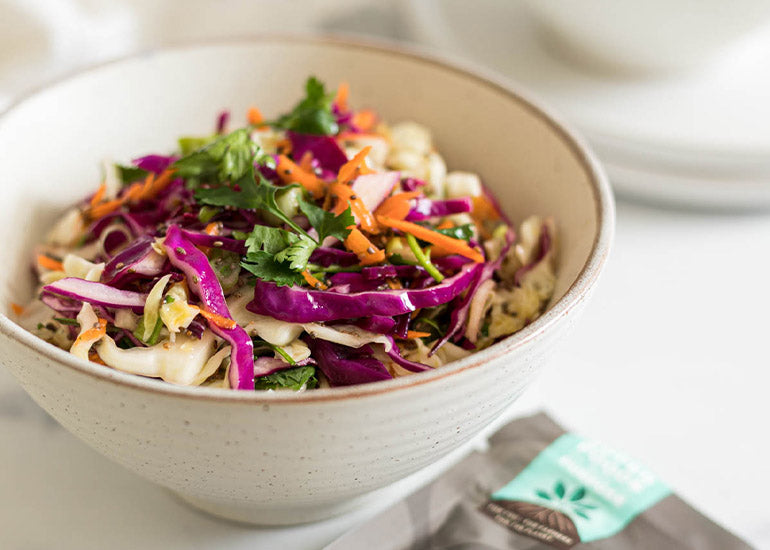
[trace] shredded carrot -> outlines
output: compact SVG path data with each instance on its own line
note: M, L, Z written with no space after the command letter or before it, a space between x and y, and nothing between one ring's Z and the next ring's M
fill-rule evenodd
M10 305L14 313L18 316L22 315L24 311L25 308L17 303L11 302Z
M92 362L106 366L107 366L105 362L103 361L95 350L90 350L89 353L89 360Z
M435 228L438 229L449 229L455 227L455 225L451 220L445 219Z
M142 199L152 199L165 189L171 181L175 170L173 168L169 168L163 172L157 178L153 178L146 192L143 194Z
M433 244L450 251L455 254L461 255L479 263L484 261L484 257L479 251L472 248L465 242L442 234L425 227L408 221L398 220L384 216L378 216L378 220L380 224L414 235L414 237Z
M219 235L222 226L221 222L211 222L205 227L204 232L209 235L215 236Z
M486 196L480 195L482 196L476 196L472 198L473 205L472 216L478 220L496 220L500 218L500 215L497 209Z
M313 154L309 150L304 152L302 156L298 165L303 170L310 173L314 173L312 164L313 158Z
M236 322L234 320L206 310L197 306L191 306L199 310L200 314L209 321L221 328L228 329L232 329L236 326Z
M306 189L316 198L323 196L325 189L324 182L311 172L308 172L302 169L285 155L280 155L276 169L279 176L284 183L298 183Z
M390 289L397 290L403 289L403 287L399 280L393 278L389 278L385 280Z
M373 147L370 146L366 146L349 161L341 167L338 173L338 183L346 184L353 180L360 175L367 174L373 172L366 166L365 159Z
M334 183L329 186L329 191L332 197L336 197L337 201L335 206L332 212L337 215L341 214L349 205L359 224L363 229L370 233L379 233L380 229L373 215L366 206L361 198L355 194L353 190L350 186L339 183Z
M90 201L90 207L94 207L100 203L106 191L106 184L102 183L92 197Z
M264 120L260 110L256 107L252 106L252 107L248 109L247 116L248 123L254 126L259 126Z
M62 271L64 270L62 262L53 259L43 254L39 254L37 257L37 261L38 265L46 269L54 271Z
M91 218L94 219L100 218L111 213L121 207L124 201L120 199L115 199L110 201L104 202L90 209L88 213Z
M341 82L339 86L334 101L341 112L345 112L349 109L347 104L349 93L349 87L347 82Z
M293 149L291 141L287 138L279 140L276 144L276 149L278 154L287 155L291 154Z
M431 336L431 333L425 332L420 331L408 330L406 335L407 339L416 339L420 338L429 337Z
M328 288L326 284L319 280L306 270L301 272L301 273L306 281L311 287L322 290L326 290Z
M106 330L107 320L99 318L97 325L81 333L76 339L74 345L80 343L85 340L95 340L106 334Z
M388 198L379 206L375 212L375 216L384 216L399 220L404 220L407 216L411 208L409 201L422 195L418 190L409 192L399 193Z
M377 247L357 228L353 228L348 236L345 240L345 245L349 250L357 255L362 266L370 265L385 262L385 252Z
M362 109L354 114L352 118L352 124L359 129L364 132L371 130L375 125L377 121L377 116L374 111L367 109Z

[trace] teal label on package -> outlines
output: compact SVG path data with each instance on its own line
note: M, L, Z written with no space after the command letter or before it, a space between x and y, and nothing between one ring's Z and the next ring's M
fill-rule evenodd
M539 454L522 472L506 485L492 494L489 501L482 507L483 512L515 532L546 542L557 548L570 548L579 542L588 542L609 537L621 531L633 518L668 495L670 491L653 472L635 461L599 443L571 434L565 434L556 440Z

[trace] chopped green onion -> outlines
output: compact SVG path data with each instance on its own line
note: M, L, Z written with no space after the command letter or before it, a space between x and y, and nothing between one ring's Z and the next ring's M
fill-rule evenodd
M311 263L307 263L307 269L316 276L315 273L322 273L320 274L328 273L351 272L359 272L362 270L362 266L353 266L345 267L334 264L326 267Z
M219 208L205 205L201 207L198 216L198 218L201 223L208 223L212 218L218 214L222 210Z
M443 281L444 277L431 262L428 254L427 256L419 246L415 237L407 232L406 237L409 247L417 259L418 263L438 282Z
M279 346L272 344L268 342L268 345L277 353L286 360L286 362L295 367L296 362L284 349Z

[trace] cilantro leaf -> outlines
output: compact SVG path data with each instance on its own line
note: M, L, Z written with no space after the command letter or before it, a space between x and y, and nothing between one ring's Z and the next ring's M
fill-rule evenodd
M330 111L334 95L326 93L324 84L314 77L310 77L306 82L306 97L294 107L292 111L282 116L276 121L272 123L273 126L284 129L306 134L327 135L337 134L339 130L335 115Z
M204 147L188 154L175 162L176 175L186 179L194 188L202 182L213 183L221 183L237 181L248 175L252 171L254 162L266 162L266 158L257 144L251 140L248 129L242 128L220 137L211 142Z
M275 255L275 259L280 262L289 262L292 270L299 271L304 271L312 253L318 244L306 237L300 237L295 243Z
M262 280L275 282L279 286L286 286L301 285L304 280L301 274L291 268L290 265L282 262L276 261L274 255L267 252L259 250L254 252L249 252L241 264L242 267Z
M146 178L149 172L138 167L116 164L116 168L123 184L127 185L136 181L143 180Z
M278 228L260 225L256 225L246 239L246 245L250 253L251 252L262 250L271 254L276 254L295 243L299 238L298 236L282 229Z
M299 273L307 268L308 259L318 244L306 236L298 235L279 228L256 225L246 240L248 250L247 254L241 265L246 269L261 279L273 281L281 285L301 284L305 279Z
M343 240L348 236L351 230L350 227L355 225L355 220L349 207L338 216L321 208L310 202L300 199L299 204L300 209L304 213L311 225L315 228L319 235L319 242L323 242L326 237L331 236Z
M316 388L318 382L316 375L316 368L312 366L302 366L283 370L266 376L260 377L255 379L255 390L280 389L290 389L296 391L300 390L304 386L308 389Z
M219 137L217 133L209 136L185 136L178 138L178 145L183 156L189 155L195 151L204 147Z
M440 229L431 228L435 231L442 234L453 238L467 241L473 237L473 227L470 223L450 228Z

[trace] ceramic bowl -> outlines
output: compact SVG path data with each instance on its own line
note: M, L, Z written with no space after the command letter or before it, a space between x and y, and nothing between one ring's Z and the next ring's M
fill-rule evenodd
M463 444L489 424L521 394L588 299L608 255L614 222L612 195L602 171L583 143L534 103L506 85L437 59L389 47L334 39L264 38L181 47L140 55L87 70L25 98L0 117L0 151L4 151L0 193L0 227L6 238L0 253L2 310L31 297L30 250L64 208L92 190L99 177L97 164L104 156L123 161L143 152L172 150L178 135L209 132L217 112L226 107L239 114L256 103L265 114L281 113L295 102L309 73L330 83L349 82L356 106L376 106L387 121L414 119L430 127L450 167L479 172L515 221L533 213L555 216L561 233L557 293L547 312L516 335L466 359L431 372L369 385L297 393L258 393L176 386L116 371L81 360L30 335L4 315L0 315L0 362L11 371L34 400L70 431L109 458L173 491L200 509L231 519L262 524L293 524L333 516L354 506L370 493L423 468Z

